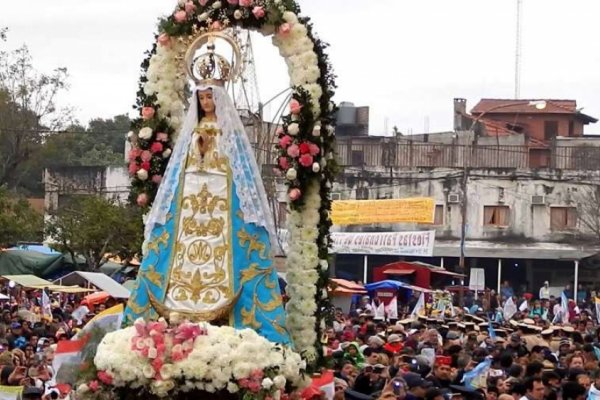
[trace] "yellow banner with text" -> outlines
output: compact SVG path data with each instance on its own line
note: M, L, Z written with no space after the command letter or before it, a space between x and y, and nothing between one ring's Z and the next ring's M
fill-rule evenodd
M335 225L349 225L383 223L412 223L433 224L435 215L435 201L431 198L409 198L405 199L363 200L354 200L332 201L332 220Z

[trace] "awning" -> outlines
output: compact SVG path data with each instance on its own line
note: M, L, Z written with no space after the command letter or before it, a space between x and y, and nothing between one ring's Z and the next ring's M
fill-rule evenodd
M7 280L12 281L21 286L25 288L32 289L44 289L42 288L57 286L51 282L33 275L3 275L2 278Z
M130 294L130 291L108 276L104 274L91 272L75 271L55 281L55 283L66 284L70 285L77 284L84 286L90 286L92 285L103 291L109 293L111 297L118 298L129 298Z
M358 284L348 280L336 278L333 278L329 280L337 286L333 290L333 294L366 294L367 292L363 285Z
M73 294L84 293L95 292L96 290L97 289L89 288L83 288L79 286L73 285L75 286L67 286L51 285L52 291L63 293Z
M439 274L452 276L457 277L466 277L466 275L453 272L447 270L437 269L431 269L430 271L433 273Z
M416 271L413 269L392 269L384 271L385 274L394 275L409 275L414 273Z

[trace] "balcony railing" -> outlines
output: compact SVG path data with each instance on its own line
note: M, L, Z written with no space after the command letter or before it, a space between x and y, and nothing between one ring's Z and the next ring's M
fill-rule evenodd
M600 147L590 146L558 146L545 149L532 149L526 146L518 145L457 145L415 142L359 143L348 141L339 141L336 146L337 160L340 165L346 167L424 168L505 168L510 169L547 168L569 170L600 170ZM254 147L260 164L274 165L274 152L270 149Z

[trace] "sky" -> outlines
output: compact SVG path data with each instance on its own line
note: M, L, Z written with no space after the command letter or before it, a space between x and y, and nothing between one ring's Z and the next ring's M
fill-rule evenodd
M330 43L329 53L337 76L338 90L335 100L371 107L370 134L381 135L391 132L393 125L405 134L452 130L453 97L467 98L469 109L481 98L514 98L516 0L299 0L304 15L310 16L320 37ZM134 101L143 53L150 48L158 17L172 12L176 0L29 0L25 2L0 0L0 25L9 27L8 41L0 44L0 48L11 49L27 43L37 69L48 73L58 66L69 69L70 90L59 98L60 104L73 106L81 123L95 117L107 118L129 112ZM587 114L600 118L600 23L600 0L523 0L523 29L521 98L576 99ZM259 92L263 102L290 85L285 64L267 38L257 35L254 42ZM600 133L600 125L588 127L586 133Z

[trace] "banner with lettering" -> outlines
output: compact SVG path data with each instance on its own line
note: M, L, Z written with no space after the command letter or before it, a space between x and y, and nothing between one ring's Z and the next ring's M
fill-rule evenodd
M420 231L418 232L389 232L367 233L342 233L336 232L331 234L333 243L333 253L342 254L368 254L414 256L422 256L431 257L433 254L433 250L435 238L435 231Z
M435 201L431 198L410 198L406 199L361 200L332 201L332 220L335 225L349 225L383 223L412 223L433 224L435 215Z

